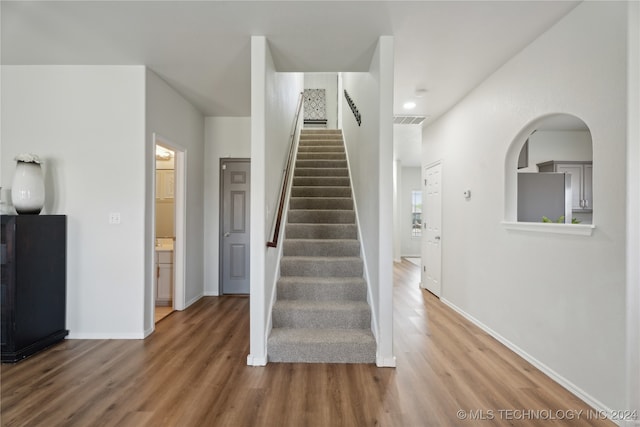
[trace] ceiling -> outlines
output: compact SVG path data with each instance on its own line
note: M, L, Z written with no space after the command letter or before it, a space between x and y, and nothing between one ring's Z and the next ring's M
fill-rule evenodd
M1 64L130 65L147 65L187 98L206 116L250 116L250 39L251 35L265 35L269 41L276 66L280 71L367 71L379 35L395 36L395 114L427 116L432 119L442 114L505 62L575 7L578 1L282 1L11 1L0 2L1 12ZM416 101L416 108L407 112L402 106L407 101ZM416 89L427 89L426 95L416 97Z

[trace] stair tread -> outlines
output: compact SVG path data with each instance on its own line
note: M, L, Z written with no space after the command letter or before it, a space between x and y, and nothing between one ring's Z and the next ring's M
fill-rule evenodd
M302 185L294 185L296 184L292 185L298 189L304 189L304 188L316 190L323 189L338 189L342 190L346 187L342 185L338 186L334 185L333 186L329 185L320 185L316 186ZM296 197L301 197L299 196L293 196ZM306 196L309 197L314 197L312 196Z
M274 304L274 311L279 310L315 311L344 311L353 312L357 310L364 310L368 311L370 308L366 301L356 300L277 300Z
M370 343L375 344L375 340L372 333L369 329L329 329L319 328L315 329L295 328L273 328L269 339L270 343L285 342L308 343Z
M289 212L296 212L300 213L307 212L319 212L324 214L329 213L333 211L342 213L345 212L354 211L354 209L352 208L346 209L327 208L323 209L289 209Z
M325 196L292 196L291 195L290 200L302 200L306 199L317 200L340 200L338 201L347 200L352 200L352 197L340 196L333 197Z
M335 244L346 243L350 244L354 242L359 242L358 239L323 239L317 238L319 239L307 238L286 238L284 242L297 242L304 243Z
M327 229L335 228L333 229L343 228L352 229L356 227L355 223L346 224L348 223L287 223L286 228L303 228L307 229L312 228L323 229Z
M363 277L324 277L302 276L282 276L278 282L286 284L291 283L310 284L308 285L320 284L318 285L326 284L330 285L335 284L345 284L349 283L358 284L366 283Z
M290 262L295 261L315 261L319 262L342 261L362 261L361 256L282 256L281 260L286 260Z
M286 238L322 239L357 239L357 227L355 223L348 224L324 223L326 224L292 223L287 223L285 234Z

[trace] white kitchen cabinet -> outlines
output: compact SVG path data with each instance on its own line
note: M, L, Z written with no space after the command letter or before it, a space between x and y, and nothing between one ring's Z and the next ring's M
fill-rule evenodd
M592 161L547 161L549 162L539 163L538 166L539 172L560 172L570 174L571 178L572 200L572 211L579 213L581 212L588 213L592 212L593 208L592 175Z
M173 268L173 251L167 250L156 250L156 306L172 306L173 286L174 277Z
M173 199L175 191L175 175L174 170L156 170L156 199Z

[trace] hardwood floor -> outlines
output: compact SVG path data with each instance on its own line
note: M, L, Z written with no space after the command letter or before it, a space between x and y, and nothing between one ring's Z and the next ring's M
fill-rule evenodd
M171 314L174 310L172 306L156 306L154 309L154 323L158 323L161 319L162 320Z
M246 367L249 337L249 299L241 297L205 297L184 312L176 312L158 324L155 333L145 340L68 340L42 353L14 365L1 365L1 426L392 426L463 426L468 425L571 426L613 426L609 421L602 420L583 403L532 366L447 307L431 294L418 288L419 268L406 261L396 265L394 299L396 369L378 368L374 365L304 364L270 364L265 367ZM472 419L461 420L457 411Z

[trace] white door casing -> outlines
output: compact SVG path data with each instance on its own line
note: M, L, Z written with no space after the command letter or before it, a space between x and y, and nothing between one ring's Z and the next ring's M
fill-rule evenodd
M423 220L425 232L423 243L425 250L425 255L423 263L423 278L422 283L425 288L438 297L440 297L442 288L441 278L442 262L441 238L442 230L442 163L438 162L425 168L425 173L423 207L424 216Z

